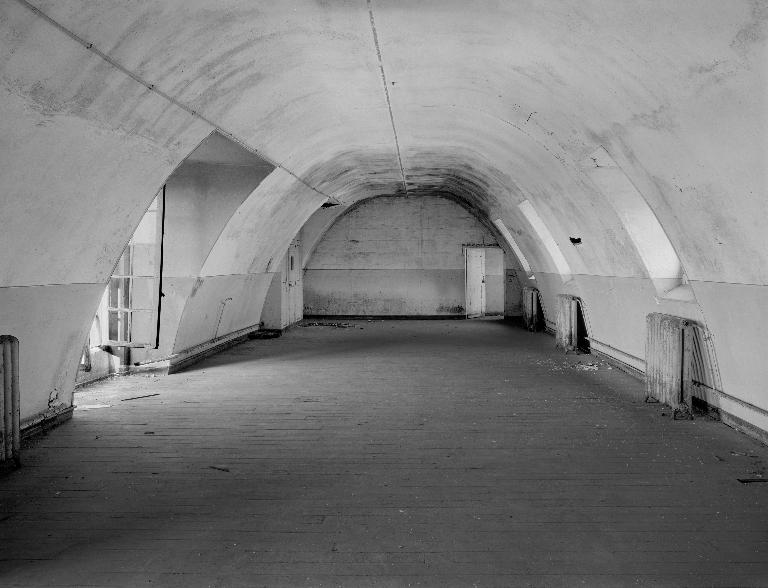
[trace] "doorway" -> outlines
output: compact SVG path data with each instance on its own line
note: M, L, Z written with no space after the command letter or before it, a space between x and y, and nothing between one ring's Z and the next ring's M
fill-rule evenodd
M486 311L486 249L478 247L465 247L465 313L467 318L475 318L484 316Z
M284 274L285 276L284 291L285 309L287 325L293 324L299 321L303 318L303 290L301 252L301 245L299 239L294 239L291 243L286 254Z

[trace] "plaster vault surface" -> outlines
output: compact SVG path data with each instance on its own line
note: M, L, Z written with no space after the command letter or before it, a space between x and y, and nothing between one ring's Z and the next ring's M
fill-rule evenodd
M244 193L185 280L195 285L177 299L182 319L173 340L182 351L221 335L258 324L274 261L324 202L337 203L336 215L363 198L436 194L458 199L491 225L500 220L526 259L545 305L552 310L558 293L581 297L592 338L643 371L646 315L654 311L685 317L705 326L717 358L717 385L707 392L710 403L755 430L768 430L764 341L768 302L766 71L768 7L764 1L442 1L407 2L392 0L258 2L253 0L116 2L9 0L0 4L0 323L3 333L18 336L22 351L22 418L27 425L55 415L70 406L80 350L109 275L147 207L172 173L201 142L215 132L256 155L266 174ZM214 331L208 322L230 300Z

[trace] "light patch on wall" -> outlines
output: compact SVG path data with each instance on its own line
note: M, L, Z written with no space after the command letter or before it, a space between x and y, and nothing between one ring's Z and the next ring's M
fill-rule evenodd
M627 231L660 295L678 298L675 291L685 282L681 263L668 237L657 218L643 197L626 175L602 146L589 156L583 163L584 170L596 186L606 197L612 205Z
M532 272L531 267L525 256L501 218L492 221L511 248L518 259L525 272L530 275Z
M570 279L572 273L569 265L562 252L549 229L528 200L524 200L518 207L532 227L548 252L559 273L564 281Z

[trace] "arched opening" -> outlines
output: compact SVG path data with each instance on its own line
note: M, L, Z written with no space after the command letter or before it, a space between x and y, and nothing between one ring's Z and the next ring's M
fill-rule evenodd
M207 137L177 166L143 214L114 267L92 322L78 368L77 383L83 384L112 375L147 369L166 371L177 352L175 342L186 301L196 295L202 267L223 229L241 205L276 167L215 131ZM238 306L251 308L248 325L258 326L258 315L244 296L232 305L233 296L226 294L216 299L207 300L204 312L212 317L211 330L199 343L222 339L234 329L229 326L231 314L238 312Z

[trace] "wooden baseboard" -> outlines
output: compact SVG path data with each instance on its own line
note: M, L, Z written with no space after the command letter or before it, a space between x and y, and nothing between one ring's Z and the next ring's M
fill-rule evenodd
M34 437L45 433L50 430L71 419L74 410L74 406L70 406L61 409L54 413L50 414L41 415L37 417L33 417L21 425L21 436L22 440Z
M171 357L169 363L167 373L171 374L180 372L194 364L199 362L208 357L216 354L247 340L251 334L259 331L259 325L254 325L192 347L178 353Z
M305 315L303 319L312 320L325 320L329 321L348 320L440 320L461 320L466 319L466 315L460 314L430 315L340 315L336 314L332 315L314 315Z

